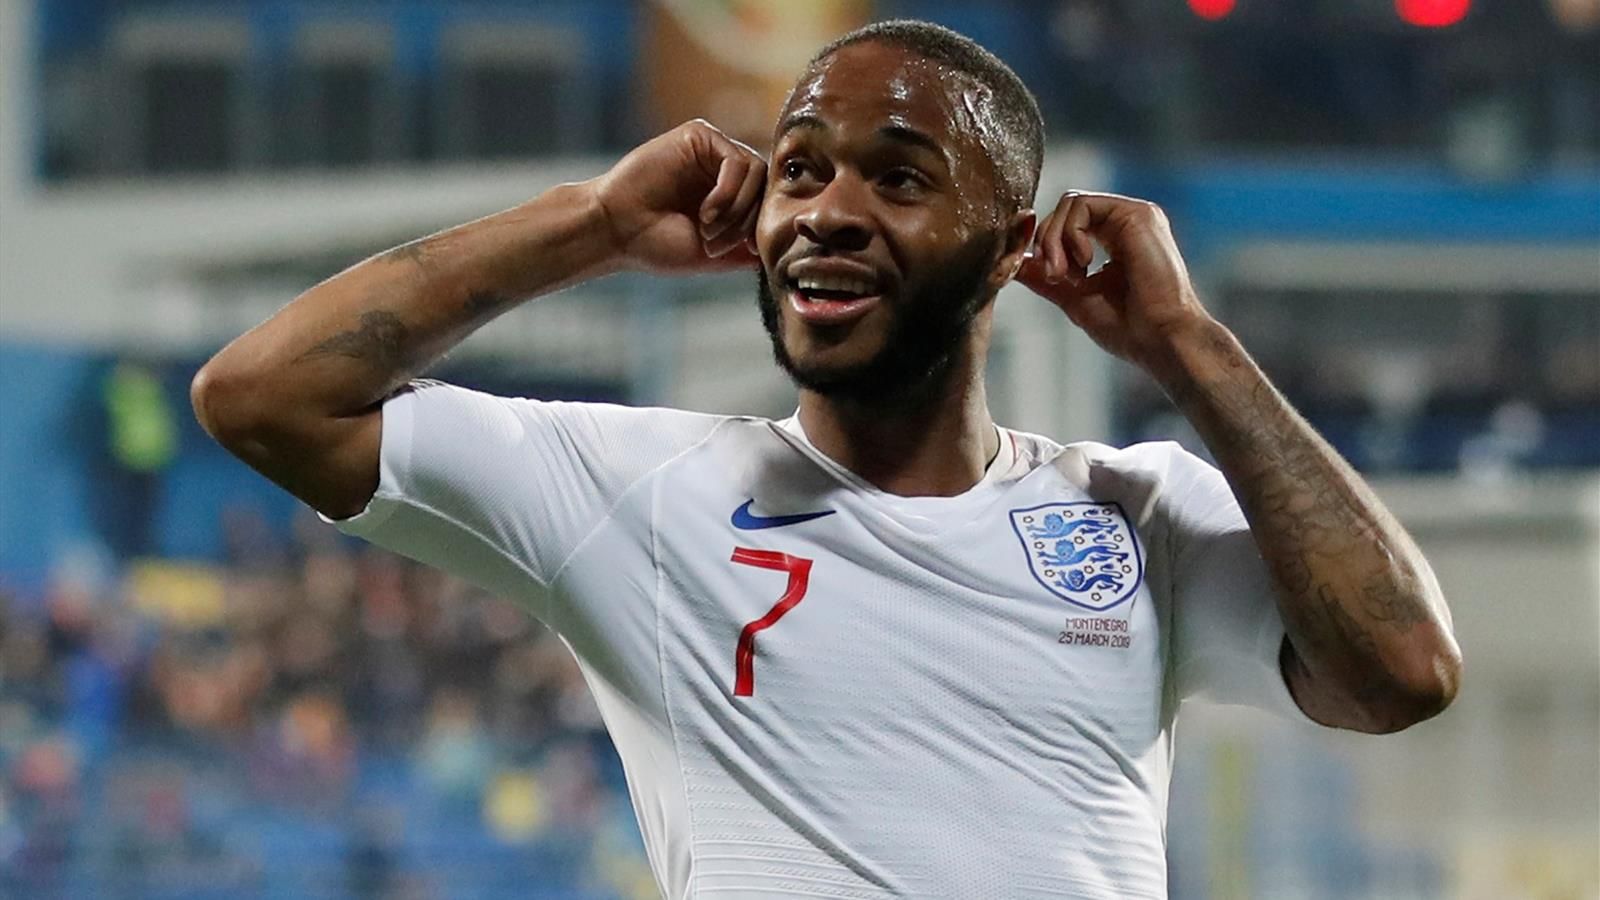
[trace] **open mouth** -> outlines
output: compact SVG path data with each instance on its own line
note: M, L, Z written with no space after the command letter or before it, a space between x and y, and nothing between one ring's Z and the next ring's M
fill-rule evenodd
M818 324L838 324L855 319L867 312L881 297L881 291L872 280L849 276L808 276L789 279L789 294L791 305L803 320Z

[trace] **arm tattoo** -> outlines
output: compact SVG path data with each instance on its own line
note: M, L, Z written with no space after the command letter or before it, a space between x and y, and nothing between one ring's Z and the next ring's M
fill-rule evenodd
M1339 639L1350 653L1362 663L1360 668L1363 675L1354 695L1359 702L1368 703L1386 699L1396 691L1396 682L1383 666L1377 642L1372 633L1355 620L1342 604L1331 585L1320 585L1317 592L1325 622L1325 626L1322 637Z
M1282 660L1284 673L1308 685L1328 676L1338 680L1342 695L1363 706L1380 724L1392 720L1392 710L1404 708L1406 696L1399 666L1415 652L1432 646L1417 628L1436 619L1423 578L1426 565L1357 476L1287 403L1228 336L1218 337L1209 348L1215 361L1205 378L1179 383L1172 397L1200 430L1226 472L1285 601L1281 606L1293 645Z
M397 315L388 311L376 310L363 313L356 328L334 335L301 354L297 361L339 356L369 363L378 368L397 369L404 366L412 349L408 346L409 330Z
M1430 610L1395 579L1380 522L1341 472L1320 440L1306 440L1303 433L1307 428L1264 378L1257 378L1246 392L1222 390L1212 402L1218 412L1211 430L1217 456L1251 460L1248 477L1238 487L1241 502L1264 529L1267 539L1291 552L1268 554L1280 586L1299 598L1314 593L1315 572L1336 566L1359 578L1363 613L1403 634L1430 617ZM1230 373L1246 363L1238 348L1228 345L1225 355ZM1189 390L1180 402L1193 400L1197 390Z
M1386 623L1396 630L1402 632L1409 631L1412 626L1428 620L1428 611L1405 594L1396 590L1390 581L1375 577L1369 579L1362 587L1363 609L1374 620Z

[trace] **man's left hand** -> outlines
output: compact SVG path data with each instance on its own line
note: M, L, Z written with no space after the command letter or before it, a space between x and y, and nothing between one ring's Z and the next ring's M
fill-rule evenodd
M1017 273L1017 280L1053 303L1108 352L1145 369L1160 380L1170 365L1173 339L1213 320L1199 302L1163 211L1153 203L1120 195L1071 191L1066 193L1037 229L1035 248ZM1088 273L1096 242L1105 248L1110 260L1097 272Z

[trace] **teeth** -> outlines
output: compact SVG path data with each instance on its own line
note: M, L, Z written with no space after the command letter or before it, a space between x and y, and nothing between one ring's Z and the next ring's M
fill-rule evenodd
M858 295L868 295L873 289L873 284L869 281L862 279L847 277L830 276L822 277L807 276L796 279L796 286L802 290L822 290L837 291Z

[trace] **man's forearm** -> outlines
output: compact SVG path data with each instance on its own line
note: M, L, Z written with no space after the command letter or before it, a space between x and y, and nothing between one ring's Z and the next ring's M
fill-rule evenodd
M368 259L311 288L278 313L225 348L207 367L210 381L237 384L250 399L243 410L213 409L215 415L328 417L354 414L370 407L484 323L520 301L608 272L603 216L584 185L562 185L520 206L397 247Z
M1225 328L1212 321L1173 341L1173 353L1157 376L1210 448L1240 502L1257 543L1276 580L1289 641L1284 657L1285 674L1301 706L1320 722L1371 731L1392 731L1438 712L1455 695L1460 662L1446 606L1431 570L1414 543L1356 472L1293 410Z

